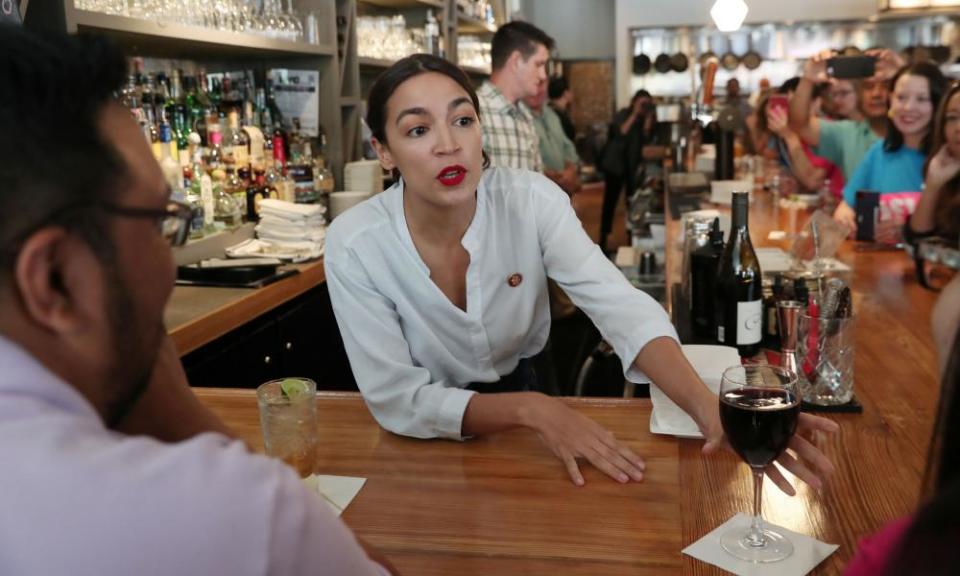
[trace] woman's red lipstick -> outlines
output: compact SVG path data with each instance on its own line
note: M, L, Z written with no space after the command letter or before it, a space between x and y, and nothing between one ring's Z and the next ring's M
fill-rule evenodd
M462 165L452 165L444 168L437 174L436 179L445 186L450 187L459 185L464 179L467 171Z

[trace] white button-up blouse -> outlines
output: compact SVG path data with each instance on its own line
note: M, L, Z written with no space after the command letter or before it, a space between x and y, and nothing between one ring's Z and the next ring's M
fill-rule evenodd
M650 296L632 287L585 232L565 193L550 180L535 172L503 168L487 168L477 188L477 209L461 243L471 257L466 276L466 312L454 305L433 281L410 236L403 209L403 181L337 217L326 236L325 271L332 303L354 376L371 412L383 428L407 436L461 438L462 418L473 392L463 389L473 382L493 382L513 371L521 359L537 355L547 342L550 324L546 277L552 278L591 319L622 360L625 376L633 382L645 381L631 363L649 341L664 336L678 338L665 310Z

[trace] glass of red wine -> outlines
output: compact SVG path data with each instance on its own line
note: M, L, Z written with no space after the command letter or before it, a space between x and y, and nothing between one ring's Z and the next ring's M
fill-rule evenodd
M784 452L796 429L800 411L800 397L798 393L796 373L776 367L767 365L744 365L727 368L723 373L720 392L720 417L725 434L734 451L751 467L753 478L753 518L750 526L730 529L721 536L721 545L727 552L740 559L756 563L780 562L792 554L794 546L784 534L763 525L761 514L761 496L765 468Z

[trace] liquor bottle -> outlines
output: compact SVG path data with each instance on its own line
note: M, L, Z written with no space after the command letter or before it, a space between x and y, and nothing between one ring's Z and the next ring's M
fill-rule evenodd
M771 294L763 298L764 321L764 328L763 341L766 347L775 349L780 347L778 319L777 302L785 299L785 293L782 274L777 273L774 278Z
M228 115L228 127L227 140L225 145L226 149L226 154L232 163L235 170L239 173L244 171L248 172L250 163L249 156L249 138L244 130L241 129L238 110L232 109Z
M425 22L423 41L424 44L423 49L426 54L439 55L439 25L431 9L427 9L426 24Z
M162 172L174 198L182 197L183 191L183 171L178 161L173 158L170 149L170 144L173 140L171 127L166 121L160 124L159 135L159 162Z
M293 180L295 189L294 193L295 203L317 203L318 197L315 189L314 172L314 163L311 143L301 132L299 118L292 118L293 127L289 136L289 142L290 156L286 166L286 175Z
M220 131L219 123L208 125L208 134L209 142L206 163L209 172L215 180L222 175L221 179L225 179L225 172L224 153L222 147L222 135Z
M761 270L749 236L748 219L748 192L734 192L732 202L733 213L729 238L718 265L716 280L715 316L717 320L717 342L729 346L736 346L741 357L752 357L758 352L762 334L762 315Z
M326 162L327 141L325 132L322 126L319 126L319 136L318 147L314 152L314 169L315 187L321 203L328 205L329 199L329 194L335 190L335 182L333 174Z
M193 182L191 188L200 196L200 200L203 210L203 222L202 227L204 232L213 231L215 216L215 205L216 201L213 188L213 182L211 177L204 169L202 163L201 150L197 147L194 152L192 159L192 168Z
M244 117L241 125L241 129L245 134L247 141L250 170L252 174L258 173L263 174L266 167L264 153L264 135L257 123L259 121L253 102L247 101L244 108Z
M715 280L720 258L724 249L723 233L720 228L719 218L715 218L706 244L694 250L690 257L691 289L691 317L693 333L698 336L708 338L716 335L716 323L714 313Z
M209 177L202 173L202 168L199 164L191 165L188 161L188 165L183 171L185 182L188 182L186 189L185 200L192 210L192 217L190 223L190 227L189 238L196 239L202 238L205 232L205 217L206 219L201 186L201 174L206 177L209 186Z

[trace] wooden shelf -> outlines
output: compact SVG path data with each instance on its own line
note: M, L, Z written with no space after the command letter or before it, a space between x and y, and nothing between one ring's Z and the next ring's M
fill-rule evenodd
M460 67L466 72L471 75L478 76L483 76L485 77L490 75L490 71L483 68L469 66L465 66L461 65Z
M157 57L192 58L213 56L304 57L323 57L335 54L335 47L331 45L320 45L269 38L254 34L225 31L196 26L152 21L135 18L78 10L73 10L72 15L72 26L78 31L94 31L108 35L127 48L131 54L144 53Z
M485 21L468 17L462 14L458 14L458 32L464 34L493 34L497 31L497 27Z
M385 8L401 9L402 8L430 8L439 10L445 8L445 0L359 0L360 3L364 4L377 6Z
M381 68L386 69L393 65L397 60L380 59L367 57L358 57L358 62L361 67L374 68Z

